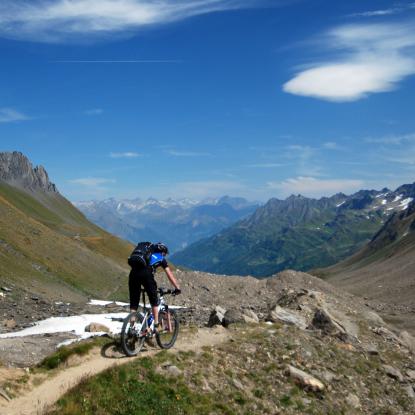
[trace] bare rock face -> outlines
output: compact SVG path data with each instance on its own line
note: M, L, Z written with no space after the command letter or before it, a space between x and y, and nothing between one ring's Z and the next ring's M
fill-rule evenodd
M43 166L39 166L33 167L28 158L19 152L0 152L0 181L3 181L11 185L20 187L27 190L43 190L43 191L56 193L57 191L55 184L51 183L47 173Z

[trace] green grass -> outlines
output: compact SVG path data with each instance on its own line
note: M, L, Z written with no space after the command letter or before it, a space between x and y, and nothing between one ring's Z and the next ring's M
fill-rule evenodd
M224 405L216 402L213 396L192 391L185 383L182 378L168 378L164 375L157 373L155 363L151 358L144 358L115 369L108 370L90 380L81 383L68 395L58 401L56 410L52 414L67 415L111 414L124 415L181 414L209 414L213 409L217 413L233 413Z
M68 201L59 194L37 192L32 194L2 183L0 187L0 239L2 243L0 254L0 276L9 282L27 288L29 282L36 281L40 291L54 295L61 293L69 302L79 301L85 296L114 297L115 294L120 299L126 299L128 291L127 284L128 267L126 260L132 248L130 244L111 235L91 223Z
M40 369L52 370L62 365L67 362L70 357L76 355L83 356L89 353L94 347L98 346L102 346L112 341L111 339L105 338L100 337L85 341L71 345L67 346L63 346L59 348L56 352L42 360L37 367Z

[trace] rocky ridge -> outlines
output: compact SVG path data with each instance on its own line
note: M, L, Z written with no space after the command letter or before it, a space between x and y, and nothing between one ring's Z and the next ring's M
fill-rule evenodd
M0 181L3 181L13 186L16 186L28 190L41 190L47 192L58 193L56 186L51 182L50 182L48 174L43 166L38 166L34 167L26 156L19 152L14 152L0 152Z

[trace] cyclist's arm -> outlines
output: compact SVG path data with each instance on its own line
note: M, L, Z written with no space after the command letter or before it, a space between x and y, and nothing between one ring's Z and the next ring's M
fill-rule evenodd
M180 290L180 287L173 273L169 267L165 267L164 270L169 280L175 288Z

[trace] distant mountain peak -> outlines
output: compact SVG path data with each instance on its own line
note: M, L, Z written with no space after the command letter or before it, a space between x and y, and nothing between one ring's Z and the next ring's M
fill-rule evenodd
M13 151L15 152L0 152L0 181L3 181L11 185L30 190L40 190L57 193L57 188L49 179L48 173L43 166L38 166L34 167L28 158L20 152Z

